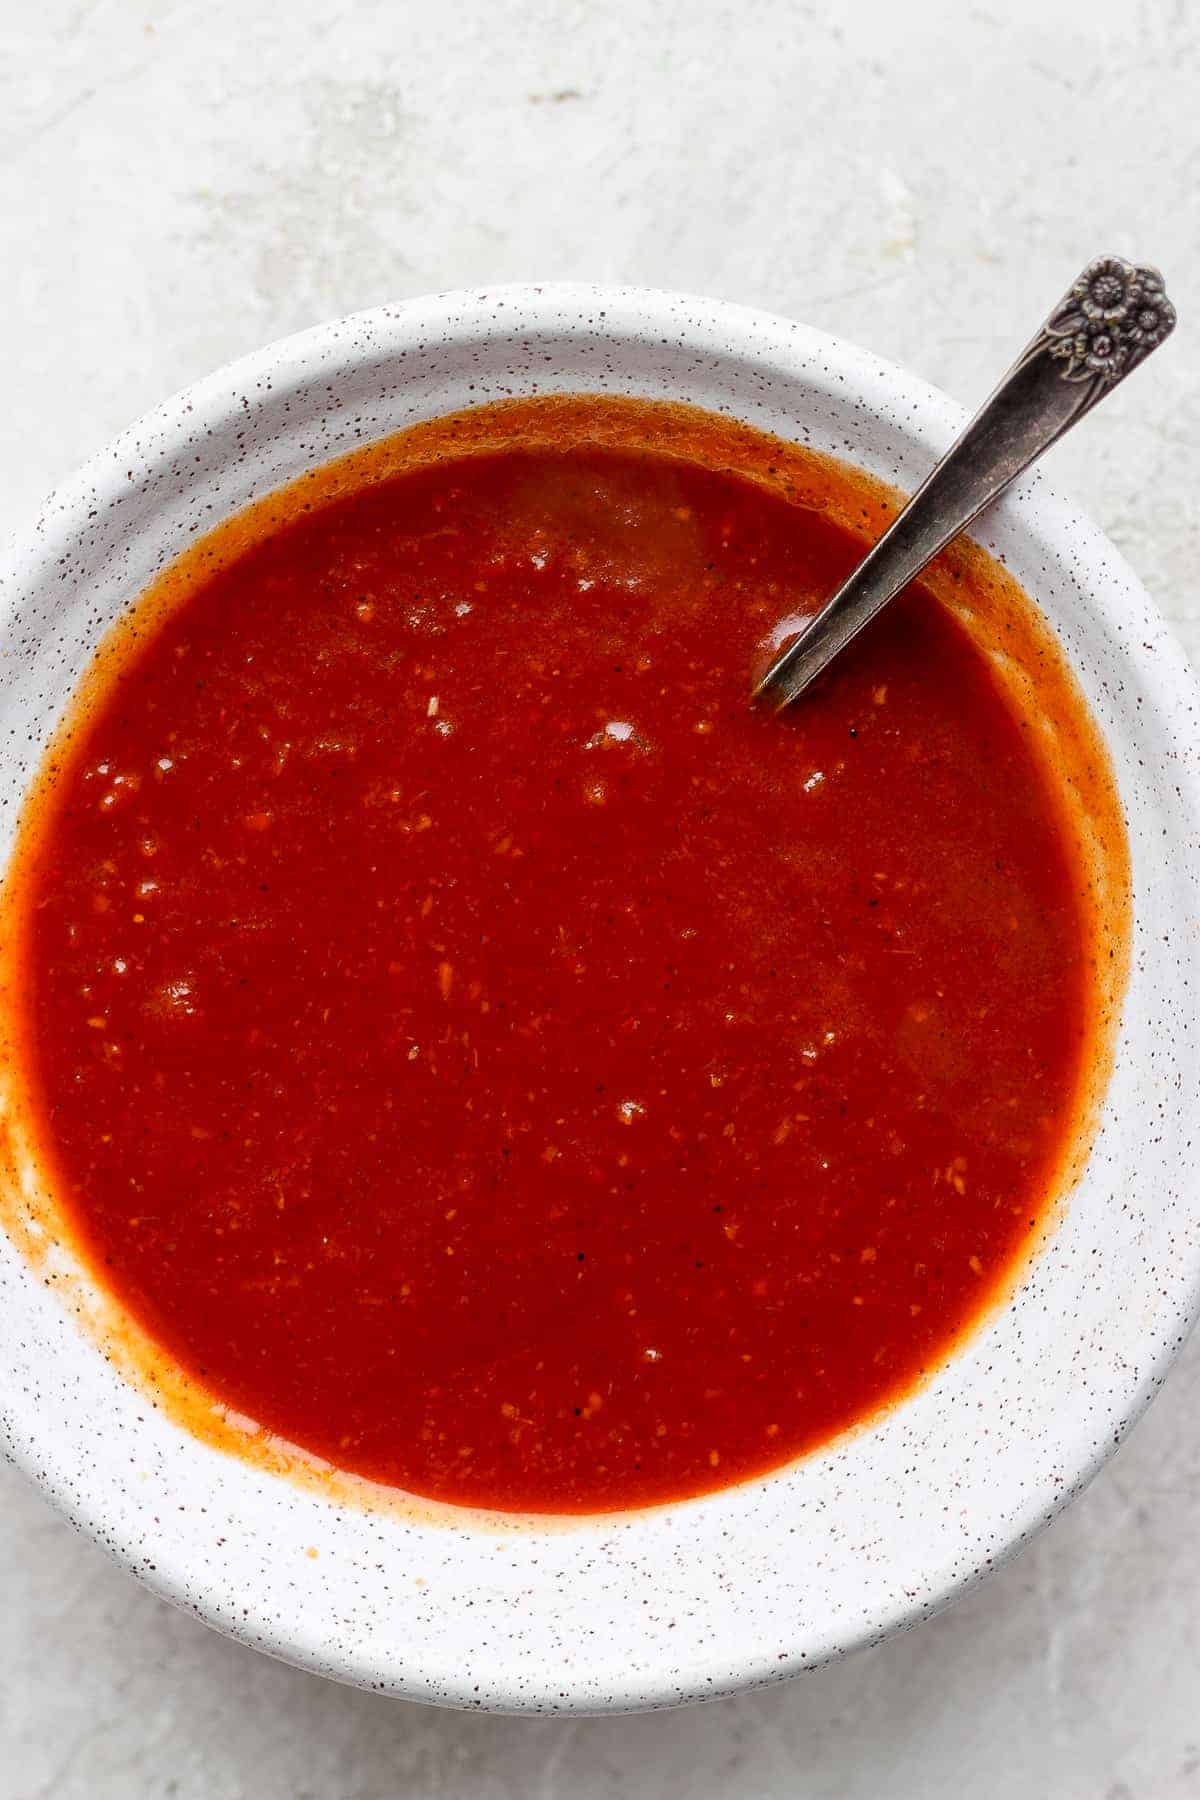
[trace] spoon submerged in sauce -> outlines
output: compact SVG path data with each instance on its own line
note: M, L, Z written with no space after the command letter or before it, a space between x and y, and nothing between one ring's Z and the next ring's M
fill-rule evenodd
M831 598L772 663L754 688L754 697L780 710L794 700L871 619L1025 470L1140 364L1173 331L1177 318L1158 270L1106 255L1086 267L1007 374L885 532Z

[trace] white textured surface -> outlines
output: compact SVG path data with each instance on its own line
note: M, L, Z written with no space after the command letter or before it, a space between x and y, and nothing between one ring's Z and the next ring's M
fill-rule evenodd
M870 345L971 400L1088 253L1111 246L1161 262L1186 323L1177 342L1055 454L1053 475L1107 527L1197 652L1200 610L1193 584L1200 364L1185 328L1200 312L1194 190L1200 154L1200 16L1186 0L1067 7L1058 0L802 6L788 0L595 5L478 0L434 10L403 4L45 4L0 12L0 313L6 340L0 527L18 522L53 480L161 395L244 349L315 319L400 294L518 276L599 277L710 291L788 312ZM0 1795L7 1796L355 1797L696 1796L1048 1796L1050 1800L1167 1800L1200 1793L1200 1435L1190 1398L1200 1365L1196 1340L1149 1417L1083 1500L1026 1555L952 1612L914 1635L785 1689L679 1715L566 1724L460 1718L345 1692L234 1649L138 1590L7 1474L0 1537L5 1629L0 1649Z

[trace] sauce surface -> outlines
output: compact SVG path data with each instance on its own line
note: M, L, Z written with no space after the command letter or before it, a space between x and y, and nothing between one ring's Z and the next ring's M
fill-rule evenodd
M946 1355L1012 1270L1050 1198L1077 1115L1088 1048L1088 965L1081 877L1050 781L985 657L950 611L917 588L896 603L801 706L779 721L747 709L748 670L775 621L812 611L861 552L844 524L742 475L612 443L522 446L433 461L293 515L197 576L114 662L66 742L30 835L21 905L29 1082L53 1178L89 1261L157 1342L223 1403L345 1470L456 1504L563 1512L645 1505L727 1485L809 1450L899 1395Z

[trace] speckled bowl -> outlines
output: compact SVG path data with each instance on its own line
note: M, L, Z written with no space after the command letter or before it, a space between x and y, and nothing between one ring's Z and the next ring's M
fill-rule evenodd
M1063 1222L1015 1295L927 1387L867 1430L761 1481L668 1509L564 1522L444 1520L345 1503L211 1447L181 1429L117 1372L13 1244L0 1243L0 1379L5 1447L66 1513L158 1592L244 1642L345 1681L427 1701L517 1711L631 1709L699 1699L798 1673L928 1616L1022 1544L1091 1477L1160 1384L1200 1302L1200 1103L1194 1078L1200 975L1200 727L1197 686L1133 574L1093 527L1035 480L986 517L977 535L1035 594L1077 673L1110 746L1130 829L1135 891L1133 965L1113 1077L1089 1167ZM0 560L0 828L7 857L20 800L51 729L102 631L165 562L213 523L307 467L427 416L513 394L584 389L686 399L848 458L900 487L914 486L963 420L958 406L876 357L802 327L736 307L659 293L580 287L523 287L434 298L349 318L277 344L190 389L128 431L52 497L36 526Z

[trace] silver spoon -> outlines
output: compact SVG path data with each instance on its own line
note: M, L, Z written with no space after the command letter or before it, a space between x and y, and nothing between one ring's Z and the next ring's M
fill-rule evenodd
M769 667L753 694L780 709L792 702L867 623L995 498L1155 349L1172 332L1177 318L1158 271L1109 256L1090 262L1012 368L881 537L828 602Z

